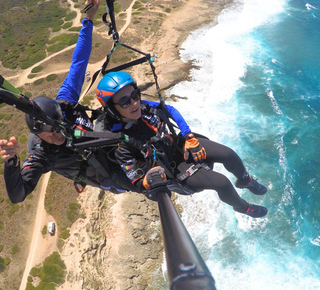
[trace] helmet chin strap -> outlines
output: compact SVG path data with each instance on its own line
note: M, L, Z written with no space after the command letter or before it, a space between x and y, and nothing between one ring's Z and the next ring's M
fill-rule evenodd
M111 109L110 106L108 106L106 107L108 114L117 121L121 122L123 121L123 117L118 113L119 112L115 110L115 107L113 111L112 107ZM115 111L117 112L114 112Z

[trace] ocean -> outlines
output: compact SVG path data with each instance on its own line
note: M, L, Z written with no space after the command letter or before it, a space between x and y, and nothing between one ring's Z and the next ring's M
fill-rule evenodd
M249 202L262 205L268 208L269 214L264 219L255 219L234 212L232 208L222 202L214 191L207 191L189 196L179 196L178 201L183 207L182 219L215 279L217 290L244 289L291 289L320 289L320 155L319 151L320 141L320 0L236 0L219 15L217 25L213 24L193 32L183 44L180 54L182 61L191 61L198 68L191 70L191 80L179 83L168 92L186 98L172 104L178 107L193 131L204 134L215 141L231 147L238 153L250 173L269 189L265 196L255 196L247 190L239 190L239 194ZM233 183L235 178L217 163L215 169L227 175Z

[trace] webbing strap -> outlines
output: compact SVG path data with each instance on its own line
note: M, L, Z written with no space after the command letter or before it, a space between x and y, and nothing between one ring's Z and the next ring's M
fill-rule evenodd
M178 176L177 178L181 181L183 181L189 177L195 174L200 168L204 168L206 170L210 170L210 168L207 164L203 163L200 163L196 164L192 164L186 171L186 172L179 175Z

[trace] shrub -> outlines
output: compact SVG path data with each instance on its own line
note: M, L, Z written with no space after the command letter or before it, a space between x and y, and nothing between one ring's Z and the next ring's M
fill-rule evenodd
M63 29L67 29L71 27L72 27L72 22L69 22L65 23L62 27Z
M56 79L57 77L57 75L55 74L51 74L47 76L46 79L48 81L52 81Z
M81 27L70 27L72 28L68 29L68 31L74 31L79 32L81 29Z
M30 79L34 79L32 78L36 77L36 74L29 74L27 77Z
M0 273L4 271L5 267L4 260L0 255Z
M8 217L10 218L14 213L18 211L20 207L19 206L18 204L13 204L10 208L7 214Z
M75 11L72 12L66 15L65 20L65 21L69 21L75 18L76 18L77 14Z
M37 289L55 289L55 286L60 284L64 282L65 272L66 267L60 256L58 252L54 252L53 254L46 258L42 266L38 268L35 267L31 269L30 274L31 276L40 278L40 282ZM32 277L28 279L28 284L26 289L34 289L31 284Z
M59 237L65 240L66 239L70 236L70 234L69 230L64 230L60 233Z
M14 114L5 114L3 118L3 119L8 121L11 120L11 119L13 115Z
M7 266L11 263L11 259L9 258L5 258L4 261L4 265Z
M43 68L42 66L38 66L34 67L31 71L31 73L36 73L40 72Z
M41 235L46 235L47 233L47 225L44 225L44 226L41 232L43 234Z
M37 80L32 84L36 85L40 85L44 82L44 78L42 78Z
M11 249L11 254L14 255L20 250L19 246L18 245L14 245Z

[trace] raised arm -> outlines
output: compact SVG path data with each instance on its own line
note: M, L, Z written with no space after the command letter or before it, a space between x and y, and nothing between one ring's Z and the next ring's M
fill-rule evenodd
M80 31L76 46L73 53L72 63L68 74L58 92L56 99L66 99L70 101L70 103L74 104L78 102L85 77L85 74L89 60L92 48L92 41L93 21L99 7L100 0L87 0L86 5L92 2L93 7L86 12L86 18L83 19L82 24L83 25Z

